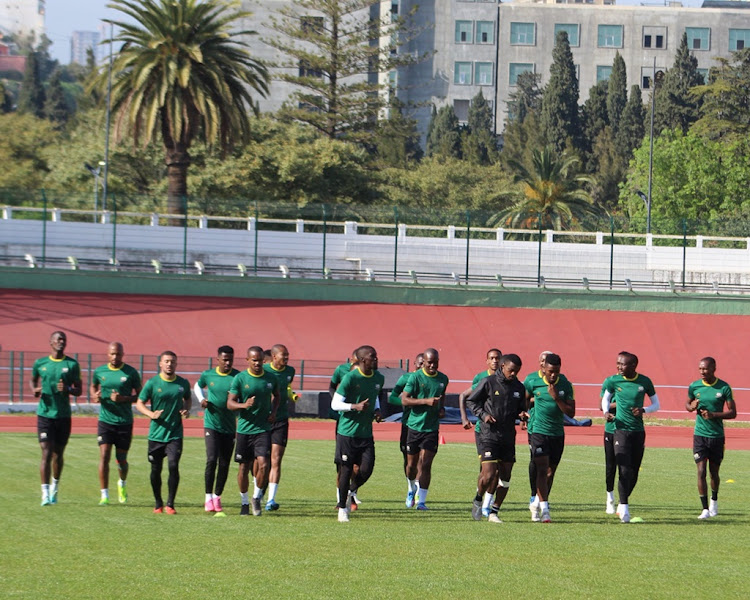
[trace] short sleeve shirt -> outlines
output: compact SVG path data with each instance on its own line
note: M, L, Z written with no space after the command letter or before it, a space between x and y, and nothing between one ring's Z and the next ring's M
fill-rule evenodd
M67 356L57 359L48 356L36 360L32 368L32 377L38 377L42 389L37 410L38 416L54 419L71 418L70 395L68 389L71 385L81 380L79 363L74 359ZM63 379L64 391L58 391L57 387L59 380Z
M113 391L123 396L134 396L137 390L141 389L141 379L138 371L129 365L123 363L119 368L114 368L108 364L103 365L94 370L92 377L92 383L98 385L101 393L99 417L99 421L113 425L125 425L132 424L133 420L132 404L128 402L113 402L110 397Z
M289 417L288 403L290 399L291 384L294 379L295 373L295 368L288 365L283 370L276 370L271 363L267 363L263 365L265 371L277 379L279 391L280 401L276 416L277 421L287 420Z
M237 369L233 369L227 374L221 373L218 368L203 371L197 383L199 387L207 390L207 405L204 411L204 427L225 434L234 435L236 430L236 417L233 411L227 409L227 397L234 377L240 373Z
M439 371L433 376L428 375L423 368L411 374L403 391L409 396L420 399L436 397L440 397L445 394L449 381L447 376ZM425 433L431 433L439 430L439 416L440 404L432 406L422 405L411 406L411 411L408 418L407 425L410 429Z
M733 401L732 388L725 382L718 378L710 386L701 380L694 381L688 388L688 396L689 400L699 399L698 408L707 410L711 412L723 412L725 403ZM705 419L697 414L694 434L698 436L717 438L725 437L723 419Z
M629 431L644 431L643 419L641 415L637 416L632 413L632 409L636 407L640 408L644 407L644 398L655 394L654 386L649 378L638 373L631 379L626 378L618 373L605 380L605 390L611 393L616 404L615 421L615 429Z
M379 371L375 371L370 375L365 375L359 368L355 368L345 375L336 392L344 397L346 403L355 404L369 400L368 407L362 411L342 411L337 426L337 433L346 437L365 438L372 438L372 421L374 417L375 405L384 384L384 377Z
M548 391L549 381L538 373L533 373L526 377L524 386L529 396L534 397L534 412L532 433L550 436L564 436L564 414ZM562 401L574 400L574 394L573 387L564 375L560 374L556 386L558 395Z
M152 411L162 410L163 412L158 419L151 419L148 437L150 441L166 443L183 437L182 417L180 412L183 408L185 402L191 398L190 383L185 379L176 375L170 380L165 379L161 374L157 374L146 382L139 395L139 399L145 403L150 401Z
M254 375L248 370L243 370L233 380L229 392L236 394L239 402L244 402L254 396L255 400L251 407L239 410L237 422L237 434L254 435L270 431L272 426L268 419L272 410L273 393L278 391L278 379L264 371L259 375Z

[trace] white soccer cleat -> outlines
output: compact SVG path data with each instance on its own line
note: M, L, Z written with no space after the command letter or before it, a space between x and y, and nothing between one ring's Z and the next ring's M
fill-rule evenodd
M349 522L349 516L348 511L344 508L339 508L338 511L338 522Z
M708 509L710 517L716 517L718 514L718 501L714 500L710 500L709 505L709 509Z
M701 520L705 520L710 518L712 516L710 513L709 509L703 509L701 513L697 518Z
M491 512L488 517L488 522L493 523L501 523L503 522L499 517L497 513L495 513Z
M622 523L630 523L630 516L628 506L620 504L617 509L617 515L619 516Z
M551 519L550 514L548 510L543 510L541 513L541 522L544 523L551 523Z
M541 520L540 511L540 503L536 501L529 504L529 510L531 514L531 518L532 522L538 522Z
M606 502L606 511L605 509L606 514L607 514L611 515L616 513L616 507L614 502L615 501L608 498Z

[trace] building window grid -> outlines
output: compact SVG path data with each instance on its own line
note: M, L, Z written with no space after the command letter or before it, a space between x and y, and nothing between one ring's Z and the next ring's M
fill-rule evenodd
M489 86L493 85L493 80L494 64L490 62L476 62L474 66L474 77L475 75L474 85Z
M534 63L509 63L509 85L513 86L517 85L517 80L519 75L526 72L534 72Z
M598 47L603 48L623 48L623 25L598 25Z
M494 42L495 23L492 21L476 21L476 44L493 44Z
M580 42L579 35L580 27L578 24L568 23L559 23L554 25L554 38L556 39L559 31L563 31L567 32L569 44L572 47L580 47Z
M535 23L521 22L511 22L510 27L510 45L535 45Z
M455 24L455 43L462 44L469 44L473 43L473 21L457 20Z
M596 70L596 79L597 83L608 80L610 78L612 70L612 65L597 65Z
M741 50L750 46L750 29L735 29L729 28L729 51L736 51Z
M710 28L695 28L689 27L685 29L688 40L688 48L691 50L702 50L706 51L710 49Z
M454 84L461 85L471 85L472 81L472 62L454 62Z

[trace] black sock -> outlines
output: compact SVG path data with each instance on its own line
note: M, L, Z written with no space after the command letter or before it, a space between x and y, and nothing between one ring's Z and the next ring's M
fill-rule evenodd
M711 498L713 501L717 501L718 499L718 491L716 490L712 490L711 494Z
M497 514L499 510L499 506L498 505L493 503L493 504L491 507L490 513Z
M479 492L477 491L474 501L476 502L480 502L481 503L483 499Z
M700 496L700 499L702 506L703 509L706 510L708 509L708 497L706 496Z

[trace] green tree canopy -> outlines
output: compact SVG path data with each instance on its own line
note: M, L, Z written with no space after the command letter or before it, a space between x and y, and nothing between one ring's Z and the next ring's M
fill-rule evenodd
M459 122L452 105L445 105L435 112L433 110L433 116L429 128L426 143L426 152L427 156L432 156L461 158L462 154L461 143L461 136Z
M632 85L630 95L628 101L622 113L620 125L615 138L615 142L617 151L623 159L625 165L628 163L632 155L633 150L641 145L645 134L645 124L646 112L643 104L641 88L637 85Z
M468 121L462 141L463 155L465 160L475 164L486 165L496 162L498 153L497 140L494 130L494 120L491 108L481 91L472 99L468 114Z
M627 90L627 83L626 66L624 60L618 51L615 56L613 63L612 70L608 82L607 105L608 117L615 139L619 130L621 117L628 99Z
M46 97L41 75L40 58L38 52L32 51L27 57L23 79L18 99L18 111L21 113L31 114L39 118L44 118L44 109Z
M572 54L569 43L567 32L561 30L557 35L553 52L553 62L550 68L550 78L543 92L541 115L540 123L543 131L546 144L552 147L557 153L562 153L571 141L576 148L580 137L578 100L579 96L579 86Z

